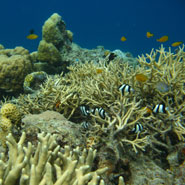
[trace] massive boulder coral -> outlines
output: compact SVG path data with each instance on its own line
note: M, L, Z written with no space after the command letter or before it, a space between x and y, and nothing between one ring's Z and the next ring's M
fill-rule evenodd
M23 82L25 77L28 73L32 72L32 63L30 55L28 51L22 47L17 47L14 49L4 49L0 50L0 90L5 93L8 92L18 92L22 90L23 88Z
M60 53L56 47L51 43L48 43L44 40L42 40L39 45L38 50L38 59L41 61L48 62L48 64L53 65L55 66L61 62L61 57Z
M27 133L27 137L32 138L36 137L35 136L36 132L42 131L43 132L52 134L55 133L57 138L58 143L67 145L73 148L79 146L85 146L85 137L83 132L83 128L80 124L76 124L68 120L61 114L57 112L53 111L46 111L39 114L29 114L25 116L22 120L23 125L25 126L21 130Z
M66 27L64 22L61 17L61 16L56 13L55 13L47 20L46 20L43 26L42 31L42 36L43 36L38 48L38 60L40 60L42 62L46 62L55 66L58 64L60 64L62 61L62 57L60 53L61 51L64 53L68 51L71 47L71 42L72 40L71 35L69 30L66 30Z
M18 108L15 104L7 103L3 104L3 105L0 110L0 116L6 117L6 118L10 119L10 121L14 124L20 124L21 116L20 112Z
M117 54L115 50L115 52L111 53L111 51L105 50L103 46L98 46L97 48L89 50L89 49L82 48L78 45L77 44L72 42L73 40L73 34L70 30L66 30L66 26L65 23L60 15L56 13L52 15L46 20L43 26L42 31L42 39L39 44L38 49L37 55L34 55L37 57L38 61L34 64L35 70L40 70L40 69L50 74L54 74L64 72L68 72L67 67L68 66L76 62L81 62L90 61L99 62L99 61L104 59L109 54L111 59L113 55L123 58L123 60L129 60L135 62L136 60L127 53L128 54L125 54L120 51L121 55L123 56L119 56L118 51Z
M71 32L67 31L66 28L65 24L60 15L56 13L55 13L47 20L46 20L44 24L42 29L43 39L44 40L48 43L51 43L55 46L60 50L70 44L72 39L71 38Z

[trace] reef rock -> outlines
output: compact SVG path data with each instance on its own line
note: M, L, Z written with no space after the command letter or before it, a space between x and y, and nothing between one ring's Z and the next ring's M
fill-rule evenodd
M143 156L143 157L140 156L139 158L134 161L133 159L130 163L130 167L131 175L130 184L136 185L147 184L153 185L166 184L172 185L173 183L173 176L172 174L156 165L153 161L148 158Z
M32 140L37 132L44 132L53 134L53 133L57 134L57 139L59 144L73 146L71 147L82 145L85 140L82 135L81 130L82 129L81 125L68 121L63 115L57 112L53 111L46 111L40 114L34 114L26 115L22 120L24 127L22 131L25 131L28 136Z
M32 63L30 55L28 50L27 50L22 47L17 47L14 49L4 49L0 50L0 89L2 94L5 93L9 92L13 93L21 91L23 87L23 84L25 76L29 73L32 72Z

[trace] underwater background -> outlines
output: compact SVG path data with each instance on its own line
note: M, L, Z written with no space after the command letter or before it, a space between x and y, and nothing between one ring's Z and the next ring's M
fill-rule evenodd
M23 46L31 52L37 50L39 42L42 38L42 26L45 20L55 12L61 15L66 24L67 29L71 29L74 34L74 38L73 41L82 47L90 49L95 47L101 45L110 50L119 49L125 52L130 52L135 56L150 52L152 48L158 48L161 44L160 42L156 42L156 39L164 35L168 36L169 40L164 43L164 47L169 47L174 42L180 41L185 42L185 0L157 0L153 1L143 0L138 1L134 0L124 1L126 0L116 0L112 1L108 0L95 0L91 1L83 0L74 1L54 0L50 1L44 0L36 0L28 1L18 0L16 1L1 1L0 12L0 20L1 24L0 35L0 43L4 45L7 48L13 48L17 46ZM38 38L34 40L28 40L26 37L31 29L34 29L36 34L38 34ZM147 30L154 34L153 38L147 38L146 35ZM123 36L125 36L127 40L123 42L119 39Z

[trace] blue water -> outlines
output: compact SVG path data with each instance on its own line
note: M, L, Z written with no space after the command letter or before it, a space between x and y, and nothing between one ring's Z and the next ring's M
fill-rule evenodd
M61 15L66 23L67 29L70 29L74 34L74 42L85 48L94 48L99 45L103 45L105 48L110 50L119 49L125 52L129 51L135 56L139 55L143 53L150 52L151 48L159 48L160 43L156 42L156 39L164 35L168 35L170 40L163 45L168 48L174 41L181 41L185 42L185 0L157 0L153 1L147 0L105 0L56 0L36 0L28 1L24 0L7 1L1 1L0 12L0 43L2 44L7 48L13 48L16 46L22 46L31 51L37 50L38 44L42 37L41 32L44 21L50 17L52 13L56 12ZM39 38L35 40L29 40L25 38L32 27L39 36ZM154 37L149 39L145 37L147 31L154 33ZM127 38L127 42L121 42L120 39L123 35Z

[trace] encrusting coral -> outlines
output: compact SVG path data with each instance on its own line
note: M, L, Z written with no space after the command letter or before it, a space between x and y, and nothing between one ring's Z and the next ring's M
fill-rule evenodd
M45 81L47 77L47 73L44 72L44 71L40 71L38 72L34 72L27 75L24 80L23 87L25 92L28 93L28 92L31 93L38 88L39 85Z
M96 155L96 150L88 149L90 150L83 150L82 155L78 147L72 150L67 146L61 151L60 145L57 145L55 135L46 134L42 133L38 134L38 139L39 141L35 151L33 150L34 146L30 143L27 144L27 147L24 146L24 142L26 137L26 133L22 133L22 135L17 143L10 133L7 137L7 143L9 150L9 155L8 160L4 153L1 153L0 158L0 184L9 185L15 185L18 181L20 185L24 185L28 184L33 185L43 184L64 185L84 185L88 183L90 185L97 185L95 184L105 185L103 180L100 181L100 175L106 172L107 168L98 169L92 171L93 161ZM122 176L119 180L119 185L123 185L124 184Z

